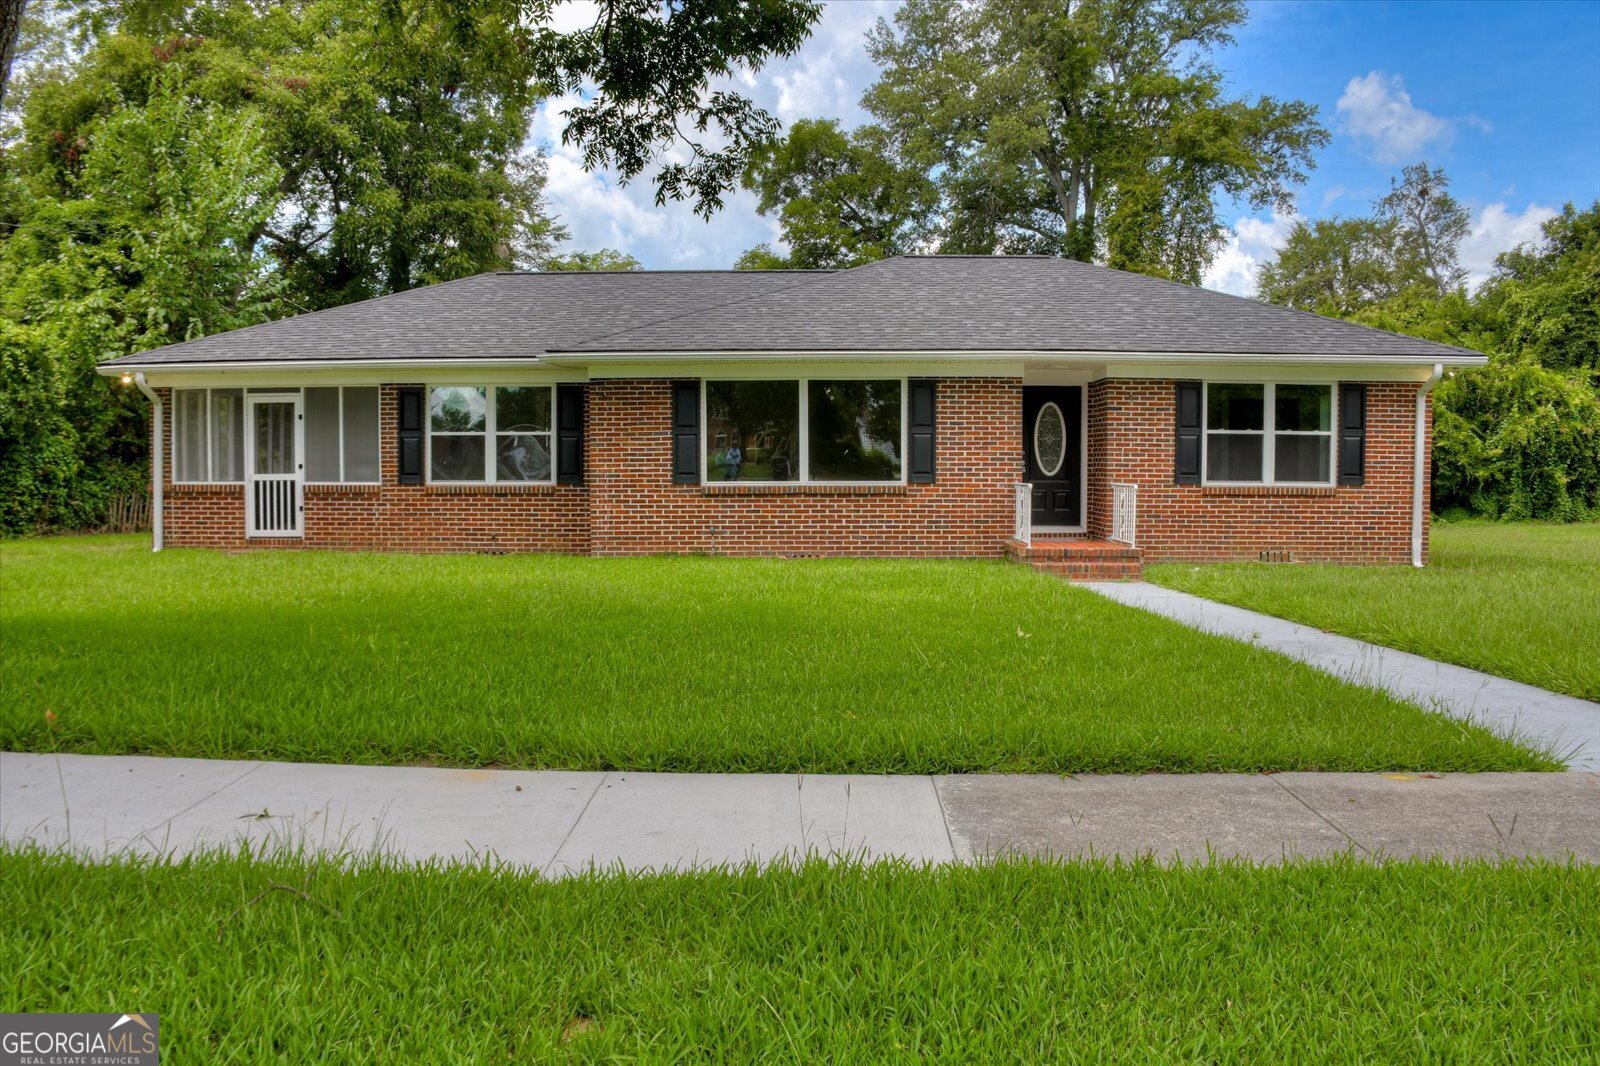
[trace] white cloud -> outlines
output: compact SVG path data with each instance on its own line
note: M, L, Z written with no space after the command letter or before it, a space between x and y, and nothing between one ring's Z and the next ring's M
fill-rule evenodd
M1268 218L1241 216L1233 227L1225 245L1201 279L1204 287L1243 296L1253 296L1256 290L1256 274L1260 264L1272 258L1283 246L1298 217L1292 212L1283 212L1276 209Z
M1415 161L1428 146L1437 142L1447 143L1452 131L1452 123L1414 105L1400 77L1376 70L1350 80L1336 106L1346 131L1359 142L1364 153L1377 162L1402 163Z
M1491 273L1496 255L1522 244L1536 242L1541 239L1540 225L1559 214L1555 209L1537 204L1529 204L1521 213L1512 213L1502 201L1485 206L1474 219L1469 235L1462 241L1459 251L1460 264L1468 271L1468 287L1477 288Z
M547 207L573 235L566 249L616 248L638 258L647 268L729 268L744 250L763 241L775 242L776 224L756 214L754 195L739 191L727 196L722 210L707 224L685 203L655 206L654 166L625 187L613 172L585 173L578 149L562 145L563 112L580 101L575 97L560 97L542 102L533 120L528 144L543 147L550 155ZM899 0L827 3L811 37L794 57L773 62L754 75L743 71L713 87L737 89L787 124L804 117L837 117L847 129L869 120L858 100L877 73L864 48L864 36L879 17L891 17ZM556 8L552 23L563 32L586 27L595 21L593 0L568 0ZM673 146L658 161L688 158L682 146Z
M599 17L599 6L596 0L559 0L551 12L547 25L558 33L569 33L585 30L595 25Z

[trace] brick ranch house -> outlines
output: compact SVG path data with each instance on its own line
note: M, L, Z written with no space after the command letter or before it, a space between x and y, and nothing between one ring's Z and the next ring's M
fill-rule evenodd
M490 273L139 353L102 365L152 399L155 545L453 552L1020 557L1073 576L1131 576L1143 560L1275 559L1422 565L1426 556L1430 389L1447 368L1484 364L1481 354L1131 273L1048 257L901 257L843 271Z

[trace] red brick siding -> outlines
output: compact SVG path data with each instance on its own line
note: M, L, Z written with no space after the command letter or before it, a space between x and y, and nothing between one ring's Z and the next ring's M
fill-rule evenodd
M171 403L167 403L166 540L169 545L222 548L291 547L417 552L536 551L583 553L588 550L587 527L588 493L584 486L480 486L460 487L398 484L397 385L384 385L380 394L380 486L308 485L305 492L304 538L246 538L243 485L172 485L171 480Z
M303 539L246 539L242 485L173 486L170 479L170 417L167 446L166 543L231 549L278 546L406 551L545 551L605 554L688 552L765 555L999 556L1011 531L1011 486L1020 479L1020 383L1015 379L945 379L938 382L938 481L935 485L716 489L672 484L670 464L670 381L650 379L594 381L588 387L584 486L483 487L403 486L398 484L397 385L384 385L381 394L381 486L307 486Z
M671 382L659 379L591 381L586 439L591 548L595 554L618 555L669 552L711 552L744 555L949 556L999 556L1011 531L1012 486L1020 479L1020 382L1015 379L940 379L937 388L937 484L875 487L865 490L821 486L721 489L671 483Z
M1104 538L1110 531L1112 482L1137 483L1137 540L1146 561L1209 561L1258 558L1263 551L1288 551L1295 560L1352 563L1409 562L1416 383L1368 383L1365 484L1321 490L1226 489L1174 484L1175 387L1173 381L1108 379L1089 386L1089 535ZM1431 400L1428 413L1431 444Z

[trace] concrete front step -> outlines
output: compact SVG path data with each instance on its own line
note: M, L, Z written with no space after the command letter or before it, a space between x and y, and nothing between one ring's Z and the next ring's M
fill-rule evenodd
M1027 564L1040 571L1076 581L1139 580L1142 576L1142 551L1126 544L1086 538L1035 539L1027 545L1013 538L1006 545L1006 558Z

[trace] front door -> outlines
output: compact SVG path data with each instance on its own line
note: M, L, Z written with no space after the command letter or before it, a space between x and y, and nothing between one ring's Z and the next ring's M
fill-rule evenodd
M1082 527L1083 391L1082 386L1026 386L1023 390L1023 442L1026 459L1026 479L1032 486L1032 525L1034 530Z
M254 537L297 537L302 535L303 497L302 417L300 396L247 395L247 438L246 533Z

